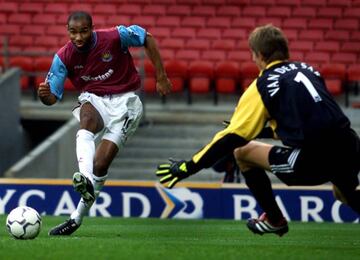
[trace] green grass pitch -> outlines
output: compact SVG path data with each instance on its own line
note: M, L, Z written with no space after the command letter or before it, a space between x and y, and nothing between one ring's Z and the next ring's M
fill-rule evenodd
M261 236L252 234L246 227L244 221L216 220L173 220L126 218L86 218L81 228L71 236L63 237L49 237L47 233L49 228L63 221L65 217L56 217L44 216L42 229L40 234L35 240L15 240L8 235L5 226L6 215L0 215L0 220L3 225L0 234L0 259L60 259L64 260L77 259L165 259L169 260L178 259L207 259L300 259L360 259L360 224L308 223L290 222L290 232L281 238L272 234Z

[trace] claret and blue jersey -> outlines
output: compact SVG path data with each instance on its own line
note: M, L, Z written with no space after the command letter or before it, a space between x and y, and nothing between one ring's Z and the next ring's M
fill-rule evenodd
M84 92L86 91L100 96L127 92L135 90L140 87L140 79L128 49L130 47L137 47L144 46L146 37L146 31L142 27L135 25L127 27L121 25L113 28L94 31L89 49L85 51L81 51L74 46L70 41L55 54L53 61L46 80L50 85L51 92L59 99L61 99L64 91L64 83L67 77L79 91Z

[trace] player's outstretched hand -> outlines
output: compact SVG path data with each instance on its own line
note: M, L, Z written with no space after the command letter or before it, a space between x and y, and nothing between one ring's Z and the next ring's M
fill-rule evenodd
M37 91L39 98L46 98L50 96L51 94L50 87L48 83L47 82L43 82L39 84L38 91Z
M190 176L191 174L187 171L186 162L185 160L181 160L177 161L169 158L170 162L170 163L159 164L156 173L157 176L160 177L160 183L167 183L166 187L171 189L176 183Z
M159 78L158 77L156 84L156 88L159 94L162 95L166 95L170 93L172 86L171 82L167 76L163 76Z

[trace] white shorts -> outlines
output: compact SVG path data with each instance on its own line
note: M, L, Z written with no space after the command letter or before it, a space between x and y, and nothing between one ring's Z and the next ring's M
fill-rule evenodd
M124 94L120 94L103 96L98 96L92 93L84 92L78 98L80 104L73 109L73 116L80 122L80 111L82 104L89 102L97 109L103 120L104 124L104 128L97 136L103 136L100 138L108 140L116 144L119 148L123 147L126 141L136 130L142 117L143 109L142 103L139 97L133 92L129 92Z

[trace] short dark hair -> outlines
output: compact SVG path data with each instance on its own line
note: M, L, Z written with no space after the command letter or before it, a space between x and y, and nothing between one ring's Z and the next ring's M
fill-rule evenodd
M254 29L251 33L249 37L249 43L250 49L254 52L263 56L265 62L269 63L276 60L285 60L289 59L289 54L288 41L282 30L270 24L267 25L258 27Z
M69 22L72 20L77 20L84 19L88 22L90 27L92 27L93 24L91 15L88 13L84 11L73 11L68 17L67 21L67 25L69 25Z

